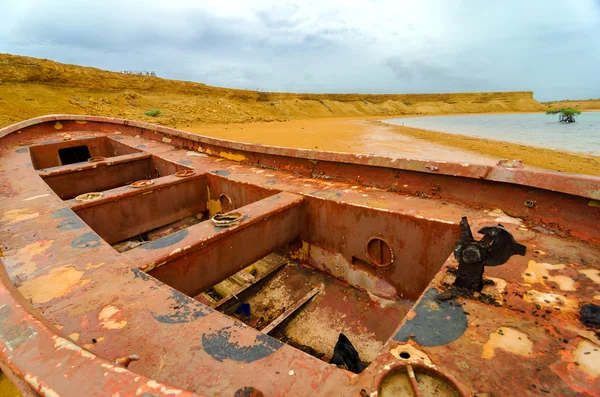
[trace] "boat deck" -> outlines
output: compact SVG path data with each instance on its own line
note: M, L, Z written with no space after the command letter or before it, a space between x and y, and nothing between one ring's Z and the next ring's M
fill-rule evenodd
M565 190L579 188L583 196L520 185L528 176L511 176L512 182L492 182L484 179L500 170L457 165L455 175L433 175L425 181L415 174L434 173L445 164L419 165L428 169L397 171L388 160L364 159L364 163L291 158L276 151L254 155L249 146L219 147L211 140L196 142L183 133L103 121L65 118L22 128L0 140L0 258L8 274L0 298L0 313L7 324L21 316L34 320L21 320L19 332L2 329L4 371L10 371L34 390L37 379L58 395L71 396L77 387L108 393L162 395L192 392L201 395L233 395L250 387L264 395L390 395L400 390L415 394L410 373L414 371L424 396L434 388L444 395L505 394L597 395L600 390L600 334L579 317L583 304L600 304L600 216L598 178L577 178ZM505 265L486 268L484 291L447 300L438 297L453 284L457 263L452 254L462 216L467 216L473 230L501 223L527 250L526 256L513 256ZM340 331L351 340L367 368L358 375L328 364ZM208 220L217 213L239 212L237 223L222 228ZM10 305L12 283L24 300L19 311ZM125 369L110 363L130 355L140 356ZM249 304L249 317L240 308L240 303ZM522 204L529 199L536 204L531 209ZM131 182L153 180L132 188ZM99 197L80 196L92 192L102 193Z

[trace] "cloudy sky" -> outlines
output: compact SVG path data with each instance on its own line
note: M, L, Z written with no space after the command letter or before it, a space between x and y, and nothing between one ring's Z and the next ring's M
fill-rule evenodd
M317 0L240 0L236 1L168 0L104 0L100 1L52 0L3 0L0 18L0 52L32 56L116 71L132 69L153 70L161 77L202 82L211 85L272 91L390 93L533 90L537 100L600 98L600 0L410 0Z

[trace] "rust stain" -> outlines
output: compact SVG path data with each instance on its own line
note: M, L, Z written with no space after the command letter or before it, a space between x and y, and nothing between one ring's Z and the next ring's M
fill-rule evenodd
M533 343L531 342L526 334L515 329L507 327L501 327L490 335L490 338L483 347L482 358L490 359L494 357L496 349L501 349L508 352L526 357L532 354Z
M54 269L48 273L27 281L23 282L22 286L18 288L21 294L27 299L31 299L32 303L39 304L45 303L69 293L91 281L90 279L82 279L84 272L77 270L72 266L65 267Z

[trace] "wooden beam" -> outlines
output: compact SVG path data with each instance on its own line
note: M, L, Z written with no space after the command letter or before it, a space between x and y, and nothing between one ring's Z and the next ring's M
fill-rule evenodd
M323 285L318 286L320 287L315 287L308 293L295 303L283 313L261 330L261 333L266 334L270 333L274 329L286 319L292 315L296 311L307 302L323 290Z

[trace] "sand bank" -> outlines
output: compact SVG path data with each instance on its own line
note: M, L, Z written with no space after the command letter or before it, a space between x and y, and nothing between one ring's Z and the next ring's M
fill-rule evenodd
M586 174L600 176L600 157L541 148L512 143L392 125L370 117L357 119L352 118L297 120L282 122L242 124L179 126L184 130L217 138L270 145L355 153L369 153L382 155L461 162L465 161L491 165L501 158L522 160L526 166L566 172Z

